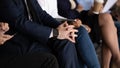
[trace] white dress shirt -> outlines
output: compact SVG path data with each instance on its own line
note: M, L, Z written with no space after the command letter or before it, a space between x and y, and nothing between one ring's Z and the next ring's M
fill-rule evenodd
M59 15L58 14L57 1L58 0L37 0L42 9L45 11L54 18L60 18L65 19L65 18ZM50 35L49 38L53 37L53 30L52 30Z
M37 0L39 4L42 8L44 10L54 18L65 18L59 15L58 14L57 1L58 0Z

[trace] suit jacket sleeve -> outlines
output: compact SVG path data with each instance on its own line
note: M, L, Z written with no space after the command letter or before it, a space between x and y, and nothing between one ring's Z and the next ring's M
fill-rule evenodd
M43 44L47 44L46 43L49 38L49 36L51 32L51 28L52 27L53 27L52 25L55 24L54 27L56 27L59 25L57 21L56 21L47 14L41 9L40 9L37 11L41 14L39 14L39 18L42 20L38 23L28 20L27 16L24 14L24 8L22 4L22 2L18 2L22 0L0 0L1 5L0 6L2 11L0 11L0 15L1 19L0 20L3 21L3 20L7 22L9 22L10 25L13 25L9 28L13 28L18 32L24 34L27 36L28 36L37 40ZM41 25L44 23L45 23L45 25ZM47 26L51 26L51 27L49 27ZM49 23L51 24L46 24ZM56 24L57 22L57 26ZM7 7L4 7L5 6Z
M28 5L31 7L29 9L31 10L31 14L33 14L33 20L34 18L36 22L36 19L38 23L39 22L42 21L44 25L54 28L58 27L59 24L60 26L60 22L59 22L54 19L48 14L47 15L46 11L43 11L39 4L37 0L26 0L28 1ZM39 20L40 21L38 21L38 20Z
M69 1L70 0L57 0L58 6L58 11L59 15L60 15L67 18L72 19L78 18L79 14L80 13L75 10L77 9L71 9L71 5ZM77 4L76 0L74 0L76 4L77 6Z

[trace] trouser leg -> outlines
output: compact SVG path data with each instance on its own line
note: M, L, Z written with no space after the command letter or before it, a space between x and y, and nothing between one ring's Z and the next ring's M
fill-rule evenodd
M11 59L9 59L8 63L5 63L7 64L3 67L0 67L1 68L58 68L58 64L56 59L52 54L46 53L33 53L35 54L31 54L22 56L17 56Z
M100 65L96 54L95 49L91 40L89 37L88 33L87 32L84 27L81 27L77 30L79 30L78 35L78 37L76 39L76 45L75 43L78 55L82 60L83 58L83 60L87 66L89 68L100 68Z
M58 60L60 68L83 68L79 66L81 65L79 64L77 55L75 45L71 42L67 40L52 40L51 44L53 44L51 46L54 51L55 54Z
M54 56L51 54L50 53L48 49L49 48L43 47L41 47L43 46L39 44L39 43L35 45L36 44L32 45L26 45L28 44L24 45L26 44L22 45L19 44L15 45L17 44L13 44L13 42L9 43L11 42L6 42L4 45L0 46L0 68L58 68L58 64L56 59L55 56ZM36 46L38 47L35 47Z

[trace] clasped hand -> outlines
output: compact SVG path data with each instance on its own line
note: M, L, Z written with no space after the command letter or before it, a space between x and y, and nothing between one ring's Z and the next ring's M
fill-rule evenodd
M11 39L13 36L5 34L5 32L9 30L9 28L8 23L6 23L0 22L0 45L4 44L7 40Z
M72 25L68 25L67 21L66 21L63 23L59 26L58 26L57 30L58 29L59 34L57 38L60 39L67 39L72 42L75 43L75 37L77 37L76 31L77 33L78 31L78 30L73 28L76 26Z

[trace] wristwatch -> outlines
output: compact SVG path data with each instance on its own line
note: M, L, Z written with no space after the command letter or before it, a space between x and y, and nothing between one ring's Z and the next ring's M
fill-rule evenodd
M59 33L57 29L53 29L53 37L56 38L58 37Z

